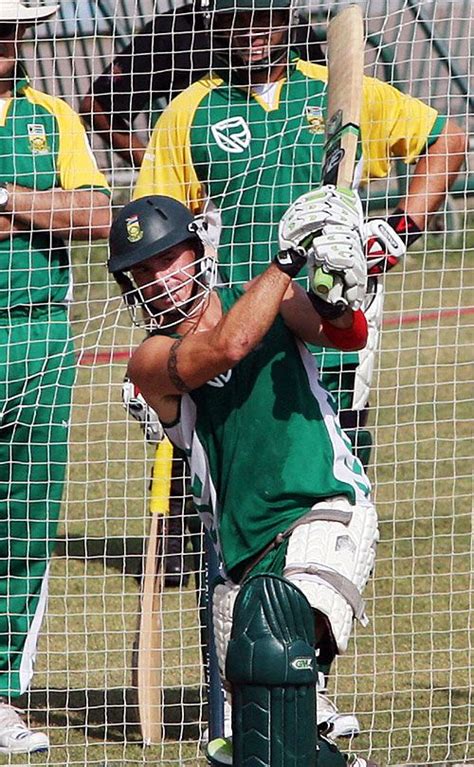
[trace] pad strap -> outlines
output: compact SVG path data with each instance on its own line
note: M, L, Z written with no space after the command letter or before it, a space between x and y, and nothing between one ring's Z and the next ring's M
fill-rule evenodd
M364 626L368 624L368 620L365 611L365 602L362 598L358 589L351 581L341 574L336 572L327 570L313 564L302 567L296 565L285 568L285 577L291 578L291 576L308 574L317 576L322 580L326 582L344 597L353 610L354 616Z
M292 248L284 251L279 251L273 259L273 263L277 266L279 270L283 272L292 278L296 277L307 262L307 258L302 249Z

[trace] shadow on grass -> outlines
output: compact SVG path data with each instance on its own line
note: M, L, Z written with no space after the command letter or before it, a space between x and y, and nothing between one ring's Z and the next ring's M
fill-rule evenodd
M93 538L88 538L81 536L58 537L54 553L56 557L65 557L85 561L92 561L127 575L133 575L139 584L143 573L144 555L147 540L141 537L116 537L108 539L103 537ZM196 554L187 549L183 556L183 572L198 571L202 565ZM189 535L192 547L196 543L195 536ZM199 550L199 540L197 540L198 552ZM180 584L175 582L174 587Z
M58 538L55 548L55 557L66 557L81 560L95 561L105 566L126 574L133 575L140 579L142 574L145 541L142 537L132 538L115 537L110 539L102 538L86 538L82 536L69 536Z
M133 740L139 742L141 738L135 689L80 689L68 690L56 688L54 689L32 689L20 698L16 699L15 704L26 709L39 725L67 727L83 730L88 737L118 742ZM192 688L177 687L164 689L164 720L165 738L173 741L199 739L199 723L206 718L205 691L196 687Z

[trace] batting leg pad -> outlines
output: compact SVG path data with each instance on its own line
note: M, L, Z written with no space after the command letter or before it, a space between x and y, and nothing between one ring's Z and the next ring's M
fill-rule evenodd
M311 606L325 615L328 619L334 640L340 654L346 651L351 632L354 616L364 625L368 623L362 594L374 566L376 545L379 535L375 508L370 503L351 505L345 497L341 496L319 502L313 506L311 511L314 520L301 525L294 530L289 539L284 571L284 576L298 587L306 596Z
M225 673L225 661L232 628L234 606L236 599L241 587L229 580L216 584L213 591L213 617L214 639L220 674L224 679Z
M307 599L301 591L285 579L274 575L256 575L242 586L235 602L231 635L226 660L226 678L232 689L233 766L240 767L252 764L261 767L316 767L317 761L315 707L316 703L315 692L317 677L315 649L314 615Z

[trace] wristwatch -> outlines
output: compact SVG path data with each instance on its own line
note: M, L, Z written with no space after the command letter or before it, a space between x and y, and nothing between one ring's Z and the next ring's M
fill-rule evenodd
M4 211L8 203L10 195L7 189L7 187L5 183L0 183L0 212Z

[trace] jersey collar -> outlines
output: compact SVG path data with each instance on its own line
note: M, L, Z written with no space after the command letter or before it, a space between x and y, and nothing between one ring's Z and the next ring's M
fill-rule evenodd
M14 77L13 93L16 95L22 95L26 87L30 86L30 79L26 71L24 64L20 61L18 61L15 68Z

